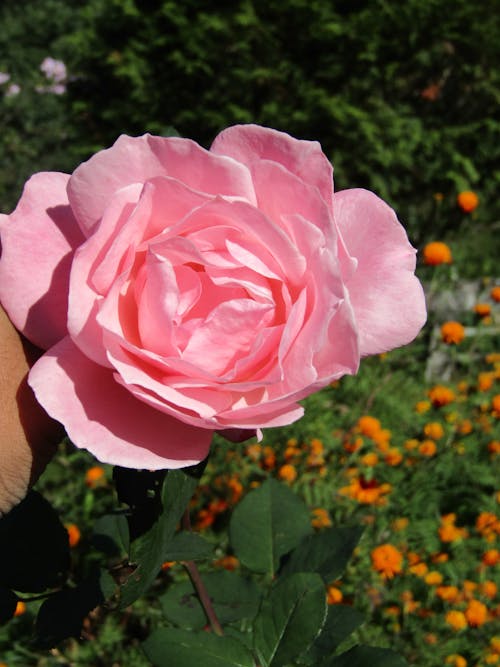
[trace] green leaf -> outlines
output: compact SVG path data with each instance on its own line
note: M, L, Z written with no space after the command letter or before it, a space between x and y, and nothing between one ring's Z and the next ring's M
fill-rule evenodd
M393 651L389 649L373 647L361 645L356 645L348 651L336 657L321 663L321 667L408 667L408 664L404 658Z
M0 522L0 583L15 590L25 592L39 592L60 585L66 576L70 561L68 535L57 514L50 504L38 493L32 490L21 503L12 509Z
M309 513L303 502L286 486L270 478L258 488L249 493L234 510L230 524L230 539L236 555L243 564L253 571L272 575L276 572L281 557L299 544L303 537L312 532Z
M170 470L164 480L160 495L161 503L160 510L149 529L132 543L130 559L138 565L121 588L120 609L128 606L147 590L156 577L175 532L176 528L197 485L198 478L190 474L184 470Z
M288 663L306 650L318 635L325 621L327 610L326 597L324 583L319 575L312 573L298 573L282 579L271 591L254 622L254 648L262 667L279 667Z
M301 658L301 662L310 665L317 665L324 658L331 655L345 639L365 621L364 615L360 612L352 607L338 604L329 606L326 620L321 632L309 649Z
M202 573L203 582L211 599L216 615L222 625L240 620L244 618L252 619L257 613L260 602L260 590L252 580L244 578L237 573L225 571ZM172 585L160 599L164 615L171 622L184 628L200 629L206 625L208 621L202 606L191 582L187 581Z
M318 572L326 584L340 577L345 569L355 547L359 541L363 530L362 526L350 527L345 526L328 529L315 534L306 536L298 546L290 555L283 568L282 573L289 574L300 572Z
M164 561L177 561L198 560L208 558L213 554L213 546L199 534L183 531L174 535L164 555Z
M142 647L149 660L157 667L201 667L255 667L255 663L251 654L244 646L234 639L229 637L220 637L207 632L197 633L171 628L162 628L154 631L150 637L143 643Z
M109 556L120 560L128 557L130 544L128 524L126 517L122 514L108 514L97 519L94 525L93 536L93 543L96 548Z

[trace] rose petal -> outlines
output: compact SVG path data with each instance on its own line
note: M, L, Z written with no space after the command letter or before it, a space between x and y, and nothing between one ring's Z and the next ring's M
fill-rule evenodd
M67 334L67 309L69 274L74 249L82 242L83 238L69 206L66 193L66 187L69 175L53 172L43 172L34 175L26 184L18 206L12 214L0 216L0 234L2 246L2 258L0 264L0 300L18 330L39 347L48 348Z
M258 165L254 175L254 181L259 210L284 230L293 242L303 241L308 239L300 236L300 231L291 224L288 216L294 216L294 220L300 215L320 230L328 245L334 244L337 236L333 221L331 209L319 195L318 190L309 183L302 180L295 175L287 171L282 165L271 162L263 162ZM318 234L313 234L315 240ZM302 245L297 246L302 250Z
M288 171L297 176L304 182L318 188L325 202L330 207L333 193L333 167L322 151L320 144L316 141L298 140L285 133L272 129L250 124L232 126L222 131L215 139L211 147L211 152L221 155L227 155L252 168L254 164L263 160L269 160L284 166ZM260 171L261 163L253 170L254 175Z
M29 383L35 392L37 398L50 415L64 424L69 437L75 445L89 450L102 462L134 468L156 469L185 467L199 462L207 456L213 431L187 425L139 401L114 379L112 372L96 364L83 355L68 336L46 353L35 365L29 374Z
M395 212L384 202L370 191L359 189L340 191L334 195L334 215L349 254L358 261L357 269L346 284L359 330L361 355L380 353L411 342L419 332L426 320L425 298L421 284L414 274L416 260L414 248L410 245L405 231L398 221Z
M212 154L188 139L156 137L146 134L139 137L120 136L113 146L96 154L77 168L71 177L68 186L68 194L71 205L83 232L88 236L102 216L110 198L118 190L132 183L143 183L157 176L169 176L177 179L192 189L214 195L218 194L244 198L254 204L255 198L250 173L246 167L229 158Z

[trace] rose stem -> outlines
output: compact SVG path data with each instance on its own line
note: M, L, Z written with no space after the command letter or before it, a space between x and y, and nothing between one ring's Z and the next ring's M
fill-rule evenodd
M194 561L190 560L183 562L198 596L206 615L215 634L223 636L223 629L217 617L207 590L203 582L198 569ZM189 513L189 509L186 509L182 522L185 530L191 531L191 525Z

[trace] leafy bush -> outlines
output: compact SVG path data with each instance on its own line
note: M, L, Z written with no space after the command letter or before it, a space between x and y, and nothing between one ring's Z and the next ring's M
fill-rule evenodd
M167 0L93 0L68 4L58 0L41 0L37 3L2 2L2 66L25 88L50 46L51 56L64 58L70 72L69 97L48 100L46 96L5 98L0 111L5 132L1 140L5 158L0 176L2 208L10 208L18 198L20 184L31 172L41 168L69 169L99 147L111 144L120 133L164 132L169 126L207 146L219 130L232 123L255 122L281 129L303 138L318 139L338 169L337 188L367 186L394 204L416 242L458 226L462 219L454 199L462 189L475 189L480 197L479 217L489 222L500 214L497 193L500 180L500 123L495 119L498 106L500 44L498 39L500 15L484 3L425 0L391 3L380 0L326 2L241 0L229 3L217 0L174 2ZM444 202L436 211L435 192L444 194Z

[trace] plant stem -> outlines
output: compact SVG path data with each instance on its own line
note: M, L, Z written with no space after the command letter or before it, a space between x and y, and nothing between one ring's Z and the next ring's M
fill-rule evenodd
M210 597L196 565L194 561L191 560L182 562L187 571L199 598L201 604L210 623L213 632L219 636L223 636L223 630L213 607ZM182 521L184 530L191 530L191 526L189 514L189 510L186 508Z

